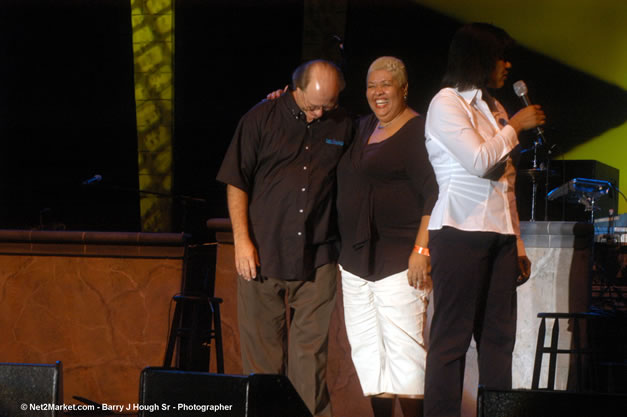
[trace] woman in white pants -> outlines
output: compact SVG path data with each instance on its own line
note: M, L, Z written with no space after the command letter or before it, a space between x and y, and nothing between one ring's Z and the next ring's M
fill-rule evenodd
M365 396L371 397L375 417L392 417L394 401L398 397L405 417L422 416L426 351L423 335L430 284L429 275L429 254L427 248L429 215L437 197L437 186L424 144L424 118L407 106L408 83L404 63L395 57L380 57L372 63L368 72L366 96L373 113L361 119L355 139L338 165L338 221L342 243L340 258L346 327L354 364Z

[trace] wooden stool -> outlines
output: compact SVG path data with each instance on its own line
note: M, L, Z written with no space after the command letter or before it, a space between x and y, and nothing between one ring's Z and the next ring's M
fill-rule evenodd
M178 348L181 349L181 337L189 337L191 340L187 347L190 358L191 350L193 346L208 341L214 340L217 373L224 373L224 364L220 312L220 305L223 301L221 298L197 295L179 295L174 295L175 308L172 322L169 333L168 342L163 365L164 368L170 368L175 348L178 340ZM201 325L197 309L194 309L191 315L191 323L189 327L183 327L182 316L183 309L182 305L186 303L198 307L204 305L208 305L209 317L208 323L209 327ZM182 365L177 363L176 367Z
M539 383L543 354L549 353L548 381L545 389L554 390L558 354L576 354L576 359L575 363L577 380L577 391L582 391L582 370L583 368L582 355L591 353L590 349L582 347L580 337L581 334L579 320L585 320L594 315L590 313L538 313L538 317L542 319L539 327L531 388L535 390L539 389ZM559 335L559 319L573 320L572 343L573 347L568 349L558 349ZM551 335L551 342L549 346L545 346L544 342L546 331L546 319L554 319Z

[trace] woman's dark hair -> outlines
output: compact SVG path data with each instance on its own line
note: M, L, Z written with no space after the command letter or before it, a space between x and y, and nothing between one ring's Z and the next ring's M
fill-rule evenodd
M450 44L447 67L443 80L443 86L456 88L462 91L474 88L484 88L488 86L492 72L494 71L497 60L506 59L508 54L516 43L504 30L487 23L471 23L463 26L456 32Z

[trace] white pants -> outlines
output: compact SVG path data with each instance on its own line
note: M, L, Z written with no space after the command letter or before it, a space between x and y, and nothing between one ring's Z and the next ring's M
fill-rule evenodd
M385 393L416 396L424 394L424 382L426 355L426 349L423 334L425 325L428 302L428 292L412 288L408 283L406 270L375 282L365 280L345 270L340 267L342 278L343 298L346 328L353 361L365 396L370 396Z

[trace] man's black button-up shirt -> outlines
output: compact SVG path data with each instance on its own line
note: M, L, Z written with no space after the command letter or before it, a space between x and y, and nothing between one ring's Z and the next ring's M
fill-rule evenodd
M251 238L259 253L260 275L287 280L304 280L310 278L315 268L336 260L338 253L338 238L335 210L336 168L340 158L352 139L352 121L344 109L339 108L308 124L290 92L273 101L262 101L242 117L218 174L217 180L244 190L249 196L249 223Z

